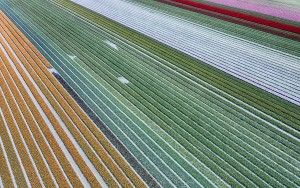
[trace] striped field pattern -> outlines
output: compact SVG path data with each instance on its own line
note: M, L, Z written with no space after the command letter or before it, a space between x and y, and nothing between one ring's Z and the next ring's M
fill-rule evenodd
M1 163L0 174L4 187L14 186L23 187L81 187L89 185L93 187L109 186L114 187L118 186L129 187L135 186L140 187L145 187L145 183L140 178L91 120L76 103L50 72L51 65L5 15L2 11L0 24L1 36L0 88L0 145Z
M237 8L242 10L251 11L280 18L284 19L289 20L300 22L300 2L296 0L246 0L242 1L236 0L226 0L228 1L220 0L207 0L208 2L212 2L217 4L224 5L231 7ZM203 0L193 0L196 1L203 2Z
M1 31L2 52L1 57L1 76L6 78L1 83L1 96L6 99L1 104L1 118L7 131L7 124L18 121L22 126L11 126L10 131L24 130L13 136L1 135L0 160L4 170L0 169L1 181L8 185L28 185L28 182L48 186L65 183L67 187L80 183L84 186L83 179L94 187L105 184L110 187L267 187L300 187L300 111L297 85L299 84L299 43L295 41L205 16L192 13L167 5L159 7L149 1L118 1L140 6L150 12L148 17L141 14L133 18L126 17L134 11L109 2L117 2L101 0L102 4L94 4L100 1L36 0L1 0L0 6L7 17L2 14ZM195 33L203 38L210 34L216 34L208 36L205 52L211 56L211 62L223 62L222 67L233 70L234 58L226 58L235 50L241 66L251 70L247 80L241 78L207 62L171 45L171 41L186 48L193 47L192 43L183 45L175 36L168 39L164 35L158 40L159 33L155 31L155 24L147 25L150 18L162 30L169 22L159 22L153 18L159 10L166 17L176 18L197 26ZM50 138L52 131L56 131L59 138L70 154L64 155L65 150L53 150L54 145L46 142L57 141L56 137ZM263 60L277 68L294 67L289 71L267 72L266 66L256 67L258 62ZM230 49L225 42L229 40L235 43L243 44L244 54L236 46L222 55L222 50ZM23 81L30 88L41 88L30 90L35 100L26 91ZM268 86L270 90L253 83L251 79ZM259 50L263 50L269 57L261 58ZM253 49L251 57L246 55L247 49ZM51 124L53 128L46 133L47 123ZM23 148L27 155L16 155ZM279 80L277 85L271 83L272 78ZM62 83L76 101L67 93L60 83ZM144 19L144 25L137 27L140 22L140 18ZM37 103L46 115L40 114ZM36 137L39 131L43 133L44 137ZM291 61L275 63L286 58ZM76 102L85 110L89 117L83 112ZM252 58L252 68L247 58ZM26 127L32 119L32 127ZM45 121L44 116L48 117L49 123ZM69 162L70 156L75 162ZM42 164L35 164L36 159ZM254 72L261 72L255 76ZM23 142L14 142L19 139ZM73 164L78 166L75 170ZM266 37L260 38L260 34Z
M300 34L300 28L299 26L281 22L277 20L268 19L268 18L251 14L246 13L243 11L239 11L228 8L220 7L222 6L211 5L206 3L190 0L170 0L171 2L178 3L182 5L193 7L198 9L202 9L220 14L236 18L255 23L270 27L295 33Z
M75 2L94 11L102 14L127 26L170 46L192 56L232 75L248 82L296 104L300 105L300 75L298 74L300 57L281 52L276 51L272 48L268 48L264 46L259 46L255 43L251 43L236 36L203 26L201 23L196 23L192 20L188 22L182 19L179 13L177 14L171 13L171 15L167 14L171 10L167 10L163 13L154 8L141 4L116 0L104 0L100 3L93 0L72 0ZM297 44L298 51L300 50L299 42L287 40ZM114 11L110 11L112 7L116 7ZM129 12L125 16L121 12Z

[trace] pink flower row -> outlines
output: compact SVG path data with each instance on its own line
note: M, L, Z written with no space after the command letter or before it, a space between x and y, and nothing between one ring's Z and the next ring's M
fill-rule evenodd
M208 1L228 6L256 12L281 18L294 21L300 22L300 5L293 5L289 5L285 3L275 3L271 1L263 1L243 0L208 0Z

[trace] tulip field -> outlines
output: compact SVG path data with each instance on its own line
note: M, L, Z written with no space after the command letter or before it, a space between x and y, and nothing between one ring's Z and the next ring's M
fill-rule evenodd
M300 187L300 51L299 32L281 31L296 37L290 38L221 19L160 1L132 0L1 0L1 11L0 108L0 167L0 186L9 187L249 187ZM285 21L297 29L298 23Z

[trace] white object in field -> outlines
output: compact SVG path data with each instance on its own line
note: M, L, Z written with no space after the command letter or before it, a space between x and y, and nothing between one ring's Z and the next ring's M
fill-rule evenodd
M75 55L68 55L70 59L72 59L74 61L76 57Z
M126 78L122 76L123 77L118 77L118 79L121 83L126 84L130 83L129 82Z
M114 49L117 50L118 50L118 49L117 45L107 40L104 41L104 42Z
M52 67L48 69L50 71L48 72L59 74L58 71L54 68Z

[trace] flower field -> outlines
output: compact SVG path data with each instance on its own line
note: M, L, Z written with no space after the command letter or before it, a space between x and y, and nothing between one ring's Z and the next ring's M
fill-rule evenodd
M1 167L0 174L4 187L16 186L21 187L56 187L81 187L89 185L93 187L99 187L103 185L114 186L135 186L142 187L146 185L119 153L68 93L48 70L51 66L49 63L8 18L5 14L1 11L1 74L0 84L1 88L0 99L1 114L0 118L1 130L1 163L5 168Z
M298 41L175 7L155 1L124 1L60 0L2 0L0 4L1 9L0 112L0 166L0 179L4 186L35 187L239 187L300 187L300 99L299 80L300 46Z

